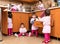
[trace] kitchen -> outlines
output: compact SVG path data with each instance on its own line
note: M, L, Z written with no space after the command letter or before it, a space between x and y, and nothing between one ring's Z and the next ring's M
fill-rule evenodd
M27 0L25 1L25 0L22 0L20 1L20 0L17 1L14 0L12 1L12 0L5 0L4 1L2 0L0 1L0 6L1 6L1 8L3 8L2 10L3 10L3 13L2 14L3 16L2 17L3 18L3 21L2 24L4 25L2 26L3 28L2 28L2 33L7 35L8 33L7 31L9 30L7 29L7 15L8 15L8 12L11 12L10 10L8 10L8 8L9 6L7 5L12 4L12 5L17 4L17 5L21 3L23 4L24 9L22 10L22 11L19 11L17 10L17 11L12 11L12 15L13 15L13 25L15 25L13 26L13 32L18 32L18 29L19 29L19 24L22 22L24 23L29 32L29 20L28 19L29 19L29 17L31 17L32 14L32 12L35 12L37 16L40 16L41 13L43 12L37 8L35 8L38 1L38 0L34 1L33 0ZM42 0L42 1L45 7L45 8L48 8L51 9L51 14L53 14L54 16L53 15L54 23L56 23L54 24L55 25L52 30L51 36L55 37L60 38L60 33L58 32L59 31L59 26L60 26L59 24L59 15L56 14L60 14L59 11L60 11L60 7L59 6L60 6L60 1L59 0L57 1L56 0L54 1L55 0L51 1L51 0ZM21 17L22 20L21 21L19 20L20 18ZM41 32L41 30L39 30L39 33L42 34L40 33ZM22 19L24 19L26 18L26 21ZM18 20L18 23L17 23L17 20ZM42 24L38 25L39 26ZM47 4L49 4L47 5ZM50 5L52 5L50 6ZM23 10L25 10L23 11ZM16 15L16 14L18 14ZM6 16L4 17L4 16ZM18 18L16 19L16 18ZM26 23L26 22L28 22ZM52 3L53 2L53 3ZM57 3L58 2L58 3ZM4 4L3 3L4 3ZM57 11L58 11L58 12ZM56 13L55 12L56 12ZM20 14L21 14L21 15ZM20 16L20 17L19 17ZM21 16L22 16L22 17ZM6 21L5 20L6 20ZM24 21L24 22L23 21ZM16 24L15 23L16 23ZM39 23L38 23L39 24ZM36 25L37 25L37 24Z

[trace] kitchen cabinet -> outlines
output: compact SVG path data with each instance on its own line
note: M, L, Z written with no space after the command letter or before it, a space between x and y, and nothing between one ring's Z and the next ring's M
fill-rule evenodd
M53 26L50 28L52 28L51 31L51 36L60 38L60 14L59 16L60 12L60 8L59 7L57 8L52 8L51 10L51 14L53 21ZM36 15L40 16L42 12L43 11L38 11L37 10ZM43 27L41 22L40 26L39 25L36 21L35 24L35 25L39 27L41 27ZM39 33L41 34L42 30L42 29L43 28L39 29Z
M31 3L39 1L40 0L16 0L22 2L26 2Z
M20 24L23 23L24 23L24 24L27 29L28 32L29 28L29 13L19 12L12 12L12 17L13 15L12 19L13 23L13 32L19 32Z

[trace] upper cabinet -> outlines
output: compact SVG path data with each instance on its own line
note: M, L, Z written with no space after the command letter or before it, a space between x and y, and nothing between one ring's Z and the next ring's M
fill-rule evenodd
M18 1L22 2L33 3L40 1L38 0L15 0Z

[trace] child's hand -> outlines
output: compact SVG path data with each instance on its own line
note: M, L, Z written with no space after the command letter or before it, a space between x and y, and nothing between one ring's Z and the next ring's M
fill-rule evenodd
M39 21L38 17L36 20L37 21Z
M39 16L38 19L40 18Z

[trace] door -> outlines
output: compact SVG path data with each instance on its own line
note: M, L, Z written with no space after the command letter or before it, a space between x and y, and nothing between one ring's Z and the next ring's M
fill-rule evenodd
M1 17L1 7L0 9L0 41L2 41L2 30L1 32L2 28Z

